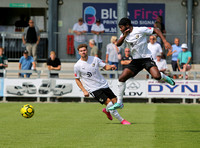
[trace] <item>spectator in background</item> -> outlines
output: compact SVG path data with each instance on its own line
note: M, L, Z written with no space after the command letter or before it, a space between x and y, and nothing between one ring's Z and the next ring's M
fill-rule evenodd
M31 69L33 65L33 69L36 70L36 65L34 60L32 56L28 56L28 52L26 49L23 53L23 55L20 59L19 64L19 70L31 70ZM22 73L20 74L19 72L19 76L25 78L23 77L29 78L31 74L32 73Z
M191 59L192 55L190 51L186 51L188 50L187 44L185 43L184 42L181 46L182 50L178 55L178 59L177 62L178 68L181 72L185 72L190 70L191 68ZM181 74L180 78L184 77L182 75ZM187 74L186 76L186 80L188 78Z
M0 48L0 70L4 69L8 67L8 62L7 57L3 54L4 52L4 50L1 46ZM0 73L0 77L4 77L3 73Z
M79 18L78 21L78 23L75 23L73 27L73 31L75 35L74 42L74 46L76 53L76 57L78 61L80 58L80 56L77 50L78 45L83 44L87 44L87 42L86 33L88 32L88 28L87 24L83 22L83 18Z
M168 51L167 56L172 56L172 60L171 63L173 71L175 71L179 70L178 67L178 66L177 62L179 53L182 51L180 44L179 46L180 41L179 38L175 38L174 40L174 44L172 45L172 49ZM173 78L175 79L178 77L175 75L173 75Z
M156 42L156 37L153 35L152 34L149 38L150 43L149 41L148 45L148 49L151 51L153 59L154 60L156 60L156 57L157 53L161 53L162 55L162 49L160 44Z
M111 44L110 42L107 46L106 56L106 60L105 62L110 64L108 65L115 65L117 67L116 70L118 70L118 63L119 63L118 54L120 54L120 48L116 46L117 41L117 37L116 36L112 36L111 39ZM111 74L110 77L111 78L114 76Z
M159 71L165 74L166 74L167 66L166 60L164 59L162 59L162 54L161 53L157 53L155 62L157 66Z
M40 41L40 32L38 27L34 25L34 21L33 20L29 20L29 26L26 28L25 29L23 34L22 37L23 44L25 45L27 50L29 54L29 56L33 56L35 63L37 60L37 47Z
M105 30L104 27L103 23L102 25L100 19L97 19L96 22L96 24L93 24L91 28L91 31L94 35L93 39L94 39L97 46L100 52L100 56L98 57L101 57L102 41L102 35L100 34L103 34Z
M50 53L50 57L47 61L48 70L61 70L61 64L60 59L56 57L56 55L55 51L51 51ZM58 78L59 76L59 74L57 73L50 73L50 78Z
M131 55L130 54L130 50L127 46L124 51L125 53L126 54L122 57L121 61L122 69L124 70L127 66L133 59Z
M96 45L95 47L95 43L94 39L90 39L89 42L89 46L91 47L90 56L93 56L98 57L98 49Z

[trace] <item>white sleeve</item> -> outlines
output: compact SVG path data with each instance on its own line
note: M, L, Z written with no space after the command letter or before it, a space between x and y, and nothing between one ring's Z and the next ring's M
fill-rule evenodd
M106 54L109 54L109 43L106 47Z
M74 74L75 78L80 78L80 74L79 67L75 65L74 68Z
M101 24L101 31L104 31L105 29L103 24Z
M168 69L167 64L165 59L163 63L165 63L163 65L164 69Z
M73 30L74 32L77 28L77 24L74 24L73 27L72 31Z
M95 25L93 24L91 28L92 31L95 31Z
M145 34L149 35L153 34L153 32L154 28L152 27L140 27L140 31Z
M160 44L159 45L158 43L158 48L160 53L164 52L162 50L162 48Z
M103 67L101 68L105 67L106 64L100 59L96 57L98 62L99 67Z
M84 23L84 31L87 31L88 33L88 27L86 23Z

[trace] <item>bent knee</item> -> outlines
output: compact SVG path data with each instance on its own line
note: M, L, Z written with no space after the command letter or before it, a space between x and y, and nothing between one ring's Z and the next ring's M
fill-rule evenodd
M154 76L153 77L154 79L159 80L161 79L161 74L159 74L161 73L157 74Z
M119 79L119 82L125 82L127 79L124 77L119 77L118 81Z

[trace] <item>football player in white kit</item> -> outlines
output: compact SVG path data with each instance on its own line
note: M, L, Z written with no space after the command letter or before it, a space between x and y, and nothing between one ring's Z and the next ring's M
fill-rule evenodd
M106 64L102 62L102 60L97 57L92 56L88 56L88 52L87 45L85 44L80 44L78 47L78 51L81 57L74 66L74 68L75 80L79 88L82 90L85 97L89 97L89 93L102 104L104 104L107 106L102 111L107 115L108 119L112 120L112 115L116 118L122 123L120 124L131 124L131 123L122 118L117 111L118 110L114 110L108 111L108 108L112 106L113 104L117 102L117 99L115 95L109 87L107 82L104 77L100 74L99 67L103 68L106 70L116 69L116 65L106 65Z
M131 23L131 20L127 18L122 18L119 22L119 26L120 30L122 33L118 41L117 42L117 46L121 46L124 42L128 45L131 51L130 55L131 54L133 59L131 63L124 69L122 73L119 77L118 87L118 91L119 93L117 97L118 99L117 103L116 103L111 107L107 110L112 110L123 107L123 95L126 87L125 84L126 80L137 75L139 72L145 68L151 75L154 79L159 80L163 80L173 86L175 85L175 83L171 78L167 76L162 73L160 73L154 61L153 60L151 52L147 47L147 36L156 33L162 40L166 49L172 49L171 45L167 41L159 29L147 27L133 27Z

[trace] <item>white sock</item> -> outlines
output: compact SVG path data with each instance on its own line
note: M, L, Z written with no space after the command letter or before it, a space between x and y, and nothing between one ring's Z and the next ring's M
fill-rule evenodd
M160 71L161 77L162 80L166 81L167 76L161 72Z
M123 103L123 97L126 86L126 83L124 82L118 82L118 90L117 103Z
M120 115L117 110L110 110L109 113L110 112L112 116L113 116L121 122L124 120ZM109 107L113 106L113 104L111 100L107 105L106 110L108 113L108 109Z

